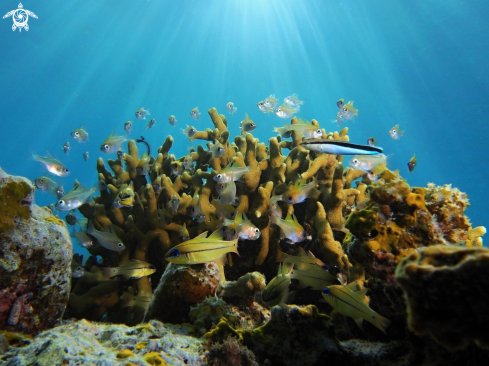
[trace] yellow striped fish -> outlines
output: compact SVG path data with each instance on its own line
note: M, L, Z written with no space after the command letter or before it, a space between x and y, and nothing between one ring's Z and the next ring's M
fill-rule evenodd
M220 264L224 264L226 259L226 254L232 252L238 254L237 248L238 238L231 241L223 241L222 232L219 228L206 238L207 232L205 232L194 238L178 245L168 251L165 256L165 259L169 262L177 264L184 264L189 265L214 261Z

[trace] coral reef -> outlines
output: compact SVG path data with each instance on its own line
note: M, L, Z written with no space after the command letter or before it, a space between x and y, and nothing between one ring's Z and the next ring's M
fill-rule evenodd
M489 248L480 248L439 245L423 248L405 258L397 267L395 275L397 280L404 292L407 306L407 320L409 328L417 335L429 334L439 343L452 351L466 348L472 342L481 347L489 350L489 337L487 331L489 324L489 316L486 310L486 306L489 302L488 292L480 290L489 287Z
M35 334L56 325L63 315L67 303L70 289L72 246L70 236L63 221L54 216L49 209L40 207L32 203L34 196L32 183L24 178L11 176L0 170L0 201L9 208L1 210L2 214L9 217L5 222L9 223L9 229L0 231L0 329Z
M157 321L152 321L141 326L129 327L124 325L95 323L84 320L76 322L69 322L53 329L42 333L27 345L18 347L9 347L4 355L0 356L0 360L13 365L26 365L34 363L38 365L58 365L71 364L88 365L173 365L178 366L189 365L194 366L206 364L204 340L200 340L189 336L189 326L179 326L165 325Z

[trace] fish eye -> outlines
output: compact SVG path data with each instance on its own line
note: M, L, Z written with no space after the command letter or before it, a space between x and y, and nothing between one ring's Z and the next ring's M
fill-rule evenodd
M81 268L80 266L76 268L76 271L81 271L82 270L82 266Z
M343 107L343 111L346 112L348 111L347 107Z
M288 196L288 200L291 201L293 200L293 197L292 196Z
M230 214L232 215L230 215L232 219L234 219L236 214L234 211L233 213Z
M59 200L58 203L58 205L64 205L64 200Z
M219 174L215 176L219 179L221 179L222 175L220 174Z
M40 183L43 183L44 181L41 177L39 180Z
M359 161L357 160L359 159L353 159L352 163L356 165L356 163L357 165Z
M397 131L396 130L392 130L393 135L394 134L397 134Z
M259 228L255 229L255 233L259 233L261 231L258 229Z
M124 247L124 244L120 242L116 244L118 245L117 246L120 248Z
M68 171L68 169L66 168L64 168L64 172L67 173Z
M221 200L222 198L222 196L220 194L218 197L218 200Z
M174 249L170 251L170 256L171 258L175 258L179 257L179 253L180 254L178 250Z
M157 268L153 265L151 265L150 264L149 269L155 269Z
M330 295L330 292L329 287L328 289L327 287L323 289L323 295L328 296Z
M107 144L106 144L102 147L106 150L110 149L109 148L109 145Z

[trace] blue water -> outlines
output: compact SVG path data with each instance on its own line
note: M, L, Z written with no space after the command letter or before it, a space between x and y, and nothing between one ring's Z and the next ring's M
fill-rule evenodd
M189 123L202 130L213 126L205 111L212 107L227 115L224 105L231 100L238 108L238 114L228 117L231 136L239 133L239 124L246 111L259 127L252 133L262 141L271 137L273 128L284 121L274 115L261 113L255 105L272 93L281 99L296 92L306 102L298 116L307 119L317 119L326 131L339 130L334 122L337 99L353 100L359 111L359 119L346 122L351 142L364 143L372 135L390 156L389 167L400 171L412 186L452 184L468 194L472 204L467 213L474 225L486 225L488 168L489 62L489 1L398 1L202 0L143 1L29 0L22 4L39 18L29 18L29 31L12 31L12 17L0 21L0 108L1 144L0 166L9 173L34 179L44 174L42 166L30 159L32 151L43 156L48 151L58 156L71 170L71 176L59 179L68 190L76 179L90 187L97 179L95 164L98 157L115 159L115 155L105 155L98 148L113 129L122 134L124 121L133 120L132 139L144 135L155 151L169 133L176 139L171 152L180 158L191 145L181 131ZM133 112L144 106L158 122L149 132L145 127L149 119L138 121ZM70 136L70 131L85 125L90 137L87 144L76 143ZM406 132L398 142L390 138L388 130L397 124ZM17 1L3 0L0 4L0 14L17 8ZM46 205L54 201L54 196L37 192L37 204ZM416 151L419 164L413 173L409 173L406 164ZM188 112L197 105L202 113L199 121L192 120ZM60 148L69 139L72 151L66 157ZM170 126L167 119L173 113L179 121L177 128ZM89 150L90 160L86 163L81 155Z

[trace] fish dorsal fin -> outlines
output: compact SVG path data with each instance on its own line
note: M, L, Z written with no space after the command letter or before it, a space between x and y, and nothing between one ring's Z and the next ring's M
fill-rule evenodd
M186 230L186 224L184 221L182 228L182 230Z
M359 299L363 302L368 304L369 300L366 296L366 294L368 290L368 288L364 288L360 290L355 292L354 295L358 296Z
M214 240L223 240L222 231L220 229L216 229L207 239Z
M353 292L358 292L359 288L360 290L360 286L358 282L359 281L354 281L345 286Z
M310 251L309 251L306 253L309 257L316 258L312 252Z
M363 331L363 318L358 318L360 319L354 319L354 320L357 324L359 328Z
M289 263L285 262L281 264L280 269L279 275L281 274L285 275L289 275L292 272L294 265L293 263Z
M206 231L202 233L192 239L193 240L198 238L201 239L205 239L208 232Z
M284 221L294 221L294 214L288 213Z
M116 136L116 130L115 129L111 131L108 137L109 138Z
M249 120L250 119L247 113L245 113L245 120Z

